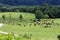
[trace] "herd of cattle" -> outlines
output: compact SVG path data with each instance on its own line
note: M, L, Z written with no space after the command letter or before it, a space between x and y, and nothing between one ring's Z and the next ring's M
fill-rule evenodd
M9 24L16 25L22 26L26 27L27 25L32 26L36 26L40 25L46 27L44 28L51 27L53 25L60 25L60 24L55 22L55 19L43 19L37 20L39 19L32 20L31 18L30 22L26 22L22 23L21 22L17 23L19 22L15 22L9 21L5 23L7 24L11 25ZM3 23L4 23L4 22L3 21Z

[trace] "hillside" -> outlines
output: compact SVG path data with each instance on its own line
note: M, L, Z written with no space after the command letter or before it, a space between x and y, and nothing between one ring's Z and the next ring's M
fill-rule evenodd
M45 3L49 4L50 5L60 5L60 0L0 0L0 5L9 5L13 6L22 5L29 5L27 6L36 5L41 5Z

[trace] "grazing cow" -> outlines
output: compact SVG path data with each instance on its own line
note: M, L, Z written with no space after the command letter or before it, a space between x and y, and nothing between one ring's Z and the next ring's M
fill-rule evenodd
M38 19L36 20L40 22L42 20Z
M40 25L40 23L37 24Z
M41 22L37 21L37 24L40 25L40 23Z
M49 26L47 25L43 26L46 28Z
M36 20L33 20L33 22L36 22Z
M46 25L53 25L50 23L46 23Z

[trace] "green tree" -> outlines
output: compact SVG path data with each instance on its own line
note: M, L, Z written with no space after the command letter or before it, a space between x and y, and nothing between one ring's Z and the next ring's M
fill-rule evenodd
M23 19L23 17L20 13L20 15L19 17L21 21Z
M35 15L36 19L39 19L43 18L43 15L42 11L38 10L35 12Z
M55 12L54 13L55 9L54 6L49 6L48 4L44 4L43 7L43 12L44 14L48 14L50 18L55 18L54 14Z
M5 20L5 15L2 15L2 19Z
M49 18L48 14L45 14L44 17L45 19Z

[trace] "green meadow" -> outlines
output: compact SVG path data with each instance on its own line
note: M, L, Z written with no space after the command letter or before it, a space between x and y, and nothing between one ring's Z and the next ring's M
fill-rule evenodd
M2 31L10 33L15 33L22 36L19 36L23 39L20 40L58 40L57 35L59 35L60 34L60 19L56 18L58 19L54 19L54 24L55 22L54 26L52 23L51 27L44 28L44 25L43 24L41 25L42 24L38 25L37 22L35 26L34 27L34 23L31 23L31 19L34 20L35 19L35 15L31 13L27 13L19 12L1 12L0 15L0 22L5 22L2 24L4 24L0 29L0 31ZM32 35L30 39L26 38L23 38L23 35L26 34L31 34ZM19 19L19 15L22 15L23 17L23 19L21 20ZM9 16L11 16L11 21L13 21L9 24L8 25L8 21L10 21ZM6 15L4 16L6 17L4 21L2 18L2 15ZM59 25L55 24L58 23ZM40 19L43 20L45 19ZM17 25L20 24L22 25ZM51 18L50 20L52 20ZM31 24L31 25L30 26L30 24Z

